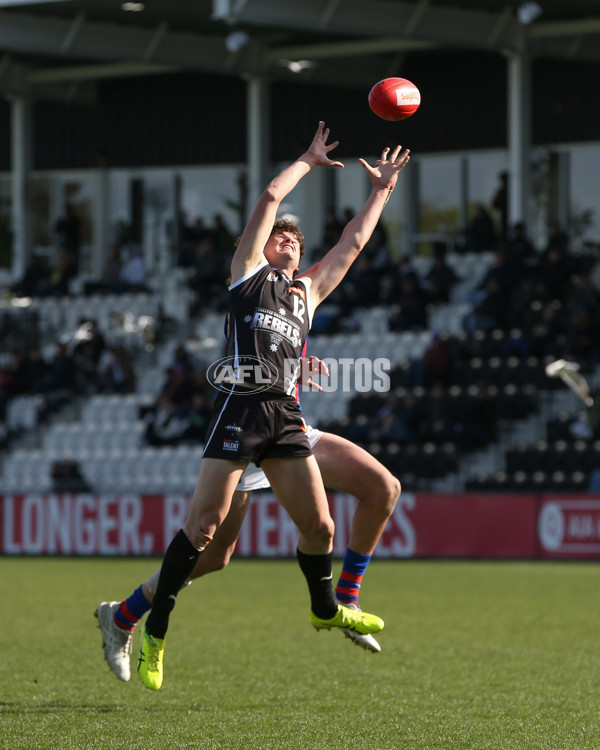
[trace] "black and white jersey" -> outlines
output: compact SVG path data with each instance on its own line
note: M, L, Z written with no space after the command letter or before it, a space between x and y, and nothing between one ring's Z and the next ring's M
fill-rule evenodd
M229 287L230 304L228 330L228 356L237 358L242 368L239 382L243 385L293 395L300 369L300 359L311 322L311 311L309 307L309 279L292 280L281 271L271 268L266 261Z

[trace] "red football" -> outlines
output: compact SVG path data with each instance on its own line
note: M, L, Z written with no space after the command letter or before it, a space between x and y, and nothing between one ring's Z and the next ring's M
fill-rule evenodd
M421 96L417 87L412 82L403 78L393 77L381 80L372 87L368 99L370 108L376 115L385 120L396 121L405 119L413 114L421 104Z

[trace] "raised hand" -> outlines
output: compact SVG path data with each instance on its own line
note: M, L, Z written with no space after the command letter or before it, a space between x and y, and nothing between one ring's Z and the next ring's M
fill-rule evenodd
M384 148L381 157L376 163L374 167L370 166L362 157L359 161L367 172L374 186L378 186L385 187L391 191L394 187L399 173L408 163L410 159L410 153L409 149L404 149L399 145L393 151L390 156L391 149L388 147Z
M344 167L343 163L339 161L333 161L328 156L329 152L336 148L339 143L337 140L330 144L326 144L330 133L330 129L325 127L325 123L321 120L312 142L307 151L305 156L312 166L318 165Z

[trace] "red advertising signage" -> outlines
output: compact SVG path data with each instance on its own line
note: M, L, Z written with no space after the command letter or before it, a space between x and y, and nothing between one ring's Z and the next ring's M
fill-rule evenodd
M10 555L162 555L173 536L183 524L190 500L189 496L169 495L151 496L134 494L119 496L80 494L31 494L0 497L0 525L1 553ZM414 494L405 492L400 497L376 550L376 556L388 558L423 557L535 557L537 548L537 501L533 495L450 495ZM270 492L255 493L236 550L238 556L295 557L298 534L292 521ZM334 553L342 556L348 543L356 499L341 493L333 493L328 496L336 528ZM551 518L545 522L545 540L557 538L557 531L549 531ZM597 502L597 514L600 519L600 501Z
M534 496L498 494L434 495L419 494L414 496L414 507L408 511L408 517L415 531L414 556L492 558L533 557L535 553L536 506Z
M600 496L563 496L545 496L541 501L538 519L539 554L542 558L580 559L600 559Z

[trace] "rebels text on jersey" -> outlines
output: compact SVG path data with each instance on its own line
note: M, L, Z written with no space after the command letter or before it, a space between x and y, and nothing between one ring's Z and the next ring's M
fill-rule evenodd
M246 358L254 358L261 363L255 368L244 368L245 386L252 387L260 386L269 381L269 389L292 395L299 375L302 351L310 326L310 313L308 301L308 285L306 281L289 279L284 273L272 268L265 262L243 277L229 288L230 296L228 355L238 357L242 361Z

